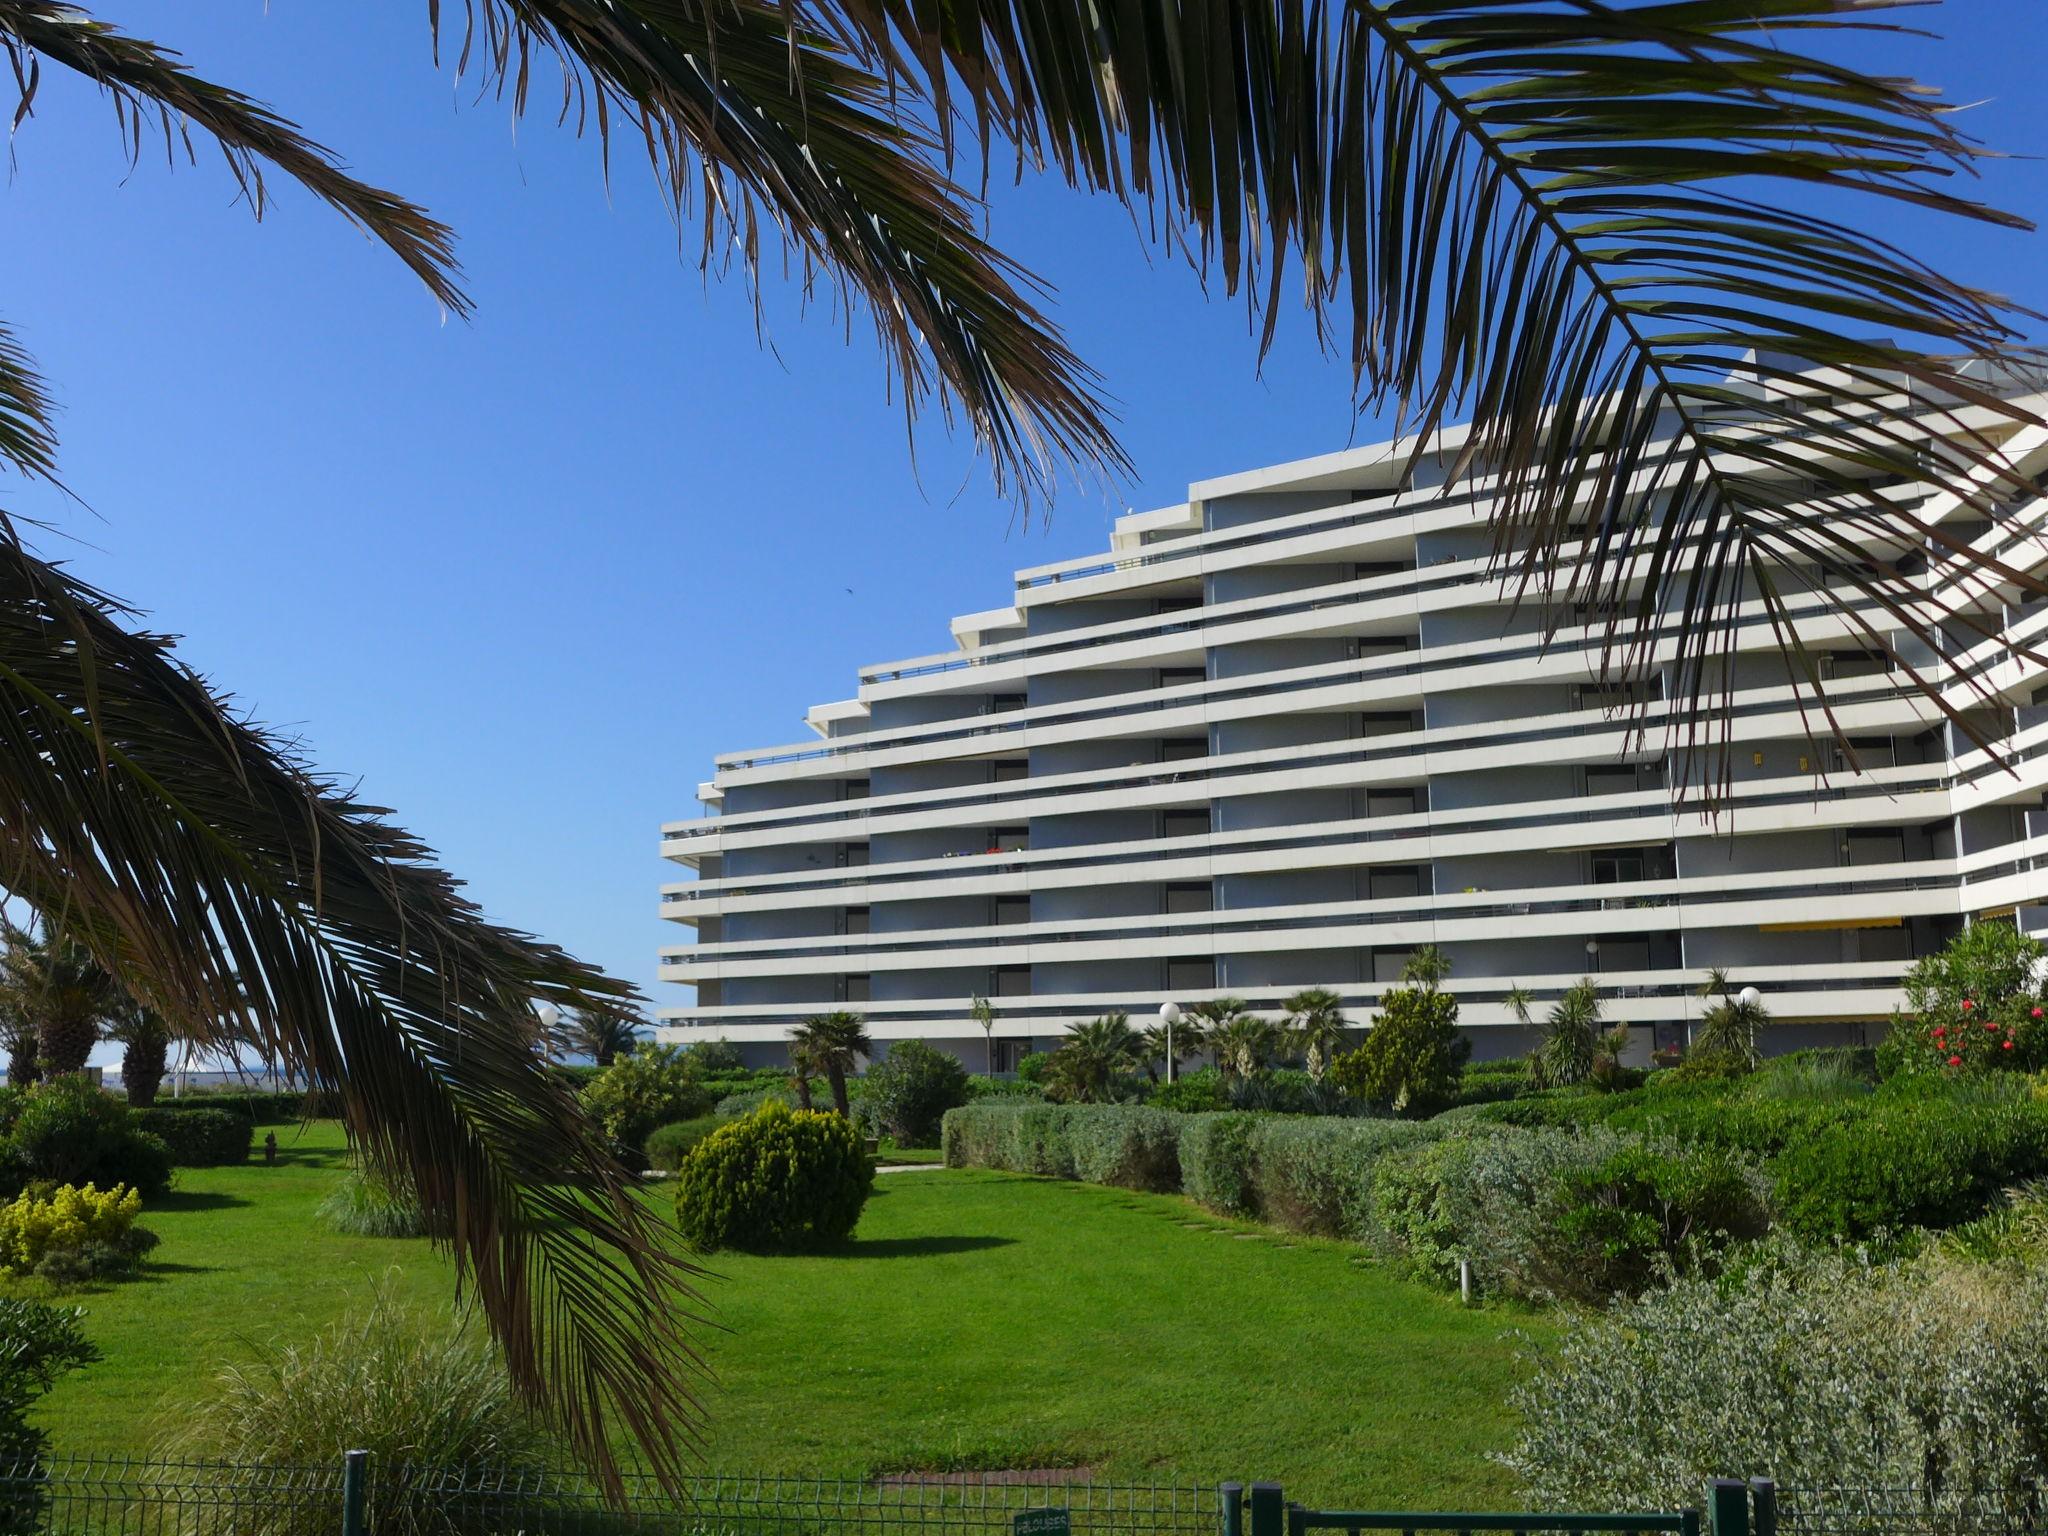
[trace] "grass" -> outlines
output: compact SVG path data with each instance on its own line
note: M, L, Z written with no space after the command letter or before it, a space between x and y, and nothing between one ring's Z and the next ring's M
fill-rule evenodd
M1297 1496L1358 1506L1484 1508L1512 1497L1504 1476L1483 1459L1515 1433L1501 1399L1517 1368L1510 1328L1547 1335L1542 1317L1476 1309L1367 1265L1348 1247L1279 1236L1209 1216L1183 1200L993 1173L937 1170L884 1176L847 1251L813 1259L718 1255L705 1290L725 1331L707 1336L710 1464L733 1469L868 1476L891 1470L1077 1466L1105 1479L1278 1478ZM343 1237L313 1214L347 1169L338 1130L280 1128L280 1166L183 1171L179 1190L144 1217L164 1238L138 1281L77 1293L104 1361L60 1383L39 1413L60 1453L138 1452L206 1385L218 1360L255 1340L302 1341L384 1284L391 1297L437 1306L450 1296L451 1272L425 1241Z

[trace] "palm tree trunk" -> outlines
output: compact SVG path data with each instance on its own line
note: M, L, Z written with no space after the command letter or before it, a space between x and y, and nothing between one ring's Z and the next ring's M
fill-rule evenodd
M131 1108L145 1108L154 1105L166 1071L169 1041L165 1037L159 1035L131 1041L124 1050L121 1069L122 1082Z
M827 1065L828 1078L836 1111L843 1118L850 1118L850 1110L844 1066L836 1062Z
M78 1074L84 1070L91 1050L99 1037L95 1021L86 1017L74 1017L62 1012L53 1012L38 1019L38 1052L42 1074L49 1077Z
M799 1099L799 1108L805 1111L813 1110L813 1103L811 1083L807 1072L792 1073L791 1082Z
M40 1077L37 1037L33 1031L24 1031L10 1040L7 1064L7 1081L9 1086L22 1087L35 1083Z

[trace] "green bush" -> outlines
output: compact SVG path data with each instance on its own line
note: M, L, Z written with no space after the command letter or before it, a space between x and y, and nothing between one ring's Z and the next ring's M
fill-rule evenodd
M1003 1100L1044 1100L1044 1090L1038 1084L1020 1079L997 1078L976 1074L968 1078L969 1102L979 1102L986 1099Z
M194 1479L218 1478L218 1466L293 1469L336 1466L351 1448L368 1450L378 1531L400 1536L495 1532L504 1528L502 1501L448 1496L446 1482L487 1466L497 1478L535 1477L561 1462L561 1451L513 1394L495 1348L457 1316L417 1312L381 1292L368 1308L341 1317L304 1344L259 1344L250 1356L223 1364L198 1399L181 1402L177 1425L157 1445L162 1458L194 1465ZM335 1524L334 1506L324 1499L271 1500L263 1511L260 1536L328 1536Z
M340 1096L331 1090L266 1091L239 1089L193 1089L176 1098L159 1097L151 1108L158 1111L189 1112L202 1110L238 1115L257 1125L288 1124L310 1118L333 1117L340 1113Z
M1251 1132L1251 1176L1258 1217L1269 1223L1303 1233L1364 1239L1372 1233L1372 1192L1380 1165L1391 1152L1441 1136L1442 1128L1420 1121L1301 1118L1261 1118Z
M1311 1116L1354 1116L1369 1113L1369 1106L1332 1081L1318 1081L1302 1070L1280 1069L1232 1079L1227 1090L1225 1107L1244 1111Z
M1189 1115L1182 1121L1179 1152L1183 1192L1201 1205L1225 1215L1250 1218L1258 1213L1253 1138L1260 1119L1249 1113L1200 1113Z
M1385 993L1381 1010L1358 1049L1337 1058L1329 1075L1336 1086L1354 1097L1408 1115L1424 1115L1447 1106L1456 1095L1471 1042L1457 1033L1458 1004L1450 994L1429 986L1404 986Z
M615 1145L634 1152L643 1150L647 1137L661 1125L710 1113L718 1099L704 1084L701 1067L688 1052L671 1046L652 1046L621 1056L598 1074L582 1092L582 1103L598 1119Z
M968 1076L958 1059L921 1041L908 1039L894 1043L885 1057L868 1068L862 1100L866 1118L874 1133L893 1137L900 1146L927 1146L936 1140L945 1111L969 1103Z
M1875 1109L1786 1146L1771 1166L1784 1219L1793 1230L1805 1236L1864 1238L1913 1226L1946 1227L1983 1214L2007 1187L2048 1174L2048 1104L2021 1102L1966 1105L1943 1099L1903 1100L1874 1100Z
M1509 1057L1479 1063L1467 1062L1462 1069L1456 1090L1446 1108L1460 1108L1512 1099L1534 1091L1535 1085L1528 1060L1522 1057Z
M751 1114L768 1102L792 1103L792 1091L786 1083L781 1086L745 1090L725 1095L717 1100L712 1111L714 1117L721 1120L742 1118Z
M168 1191L171 1175L171 1157L163 1141L139 1128L137 1112L81 1077L66 1077L29 1087L10 1099L4 1108L13 1194L30 1181L82 1185L90 1183L103 1189L124 1183L151 1200Z
M1746 1091L1754 1097L1818 1101L1865 1097L1875 1090L1877 1079L1873 1051L1866 1049L1798 1051L1766 1062L1750 1082Z
M1147 1102L1152 1107L1181 1113L1196 1114L1222 1111L1231 1107L1228 1083L1214 1066L1206 1066L1178 1076L1174 1082L1155 1085L1148 1094Z
M1687 1270L1716 1260L1728 1241L1760 1236L1769 1222L1765 1180L1726 1150L1655 1141L1596 1128L1583 1132L1543 1128L1460 1134L1386 1160L1374 1190L1373 1217L1381 1233L1422 1272L1449 1282L1465 1260L1482 1286L1526 1299L1594 1299L1643 1287L1667 1268Z
M169 1111L154 1108L133 1112L137 1126L165 1144L173 1167L231 1166L247 1162L253 1141L256 1121L242 1114L210 1109Z
M2002 921L1979 921L1951 940L1939 953L1918 960L1901 983L1908 1002L1877 1051L1877 1064L1883 1078L2013 1071L2032 1073L2048 1065L2048 995L2034 975L2045 952L2043 944Z
M1359 1236L1365 1231L1374 1167L1389 1151L1443 1134L1442 1129L1425 1123L1312 1117L1274 1117L1235 1113L1182 1115L1135 1105L1014 1105L989 1103L953 1110L944 1119L944 1150L949 1167L978 1166L1162 1192L1180 1189L1225 1215L1256 1216L1296 1231Z
M434 1227L413 1192L370 1171L353 1168L317 1205L315 1215L336 1231L345 1235L378 1238L413 1238L434 1235Z
M1030 1083L1043 1085L1046 1072L1052 1062L1053 1052L1033 1052L1025 1055L1019 1061L1016 1075L1019 1080Z
M671 1173L678 1171L686 1157L703 1139L725 1121L715 1114L670 1123L657 1128L647 1139L645 1151L649 1168Z
M2047 1516L2040 1477L2048 1458L2048 1272L2027 1268L1984 1268L1937 1256L1907 1264L1876 1265L1847 1250L1803 1251L1765 1243L1737 1274L1683 1279L1575 1323L1558 1344L1532 1356L1533 1376L1512 1398L1524 1426L1519 1443L1501 1461L1518 1479L1527 1507L1538 1509L1675 1508L1691 1504L1712 1476L1767 1476L1792 1489L1888 1489L1885 1524L1911 1530L2039 1529Z
M797 1111L771 1101L747 1117L721 1125L693 1149L678 1172L676 1202L679 1223L686 1238L702 1251L732 1248L755 1252L808 1251L833 1247L849 1238L872 1187L875 1171L859 1134L849 1121L835 1114Z
M739 1047L722 1038L695 1041L684 1049L706 1078L724 1074L741 1073L747 1071L743 1054Z
M65 1373L100 1359L99 1351L88 1341L82 1328L82 1309L61 1309L44 1303L0 1297L0 1467L24 1468L45 1458L50 1447L47 1432L29 1422L29 1412ZM47 1530L48 1495L35 1479L19 1478L0 1493L0 1536L29 1536Z

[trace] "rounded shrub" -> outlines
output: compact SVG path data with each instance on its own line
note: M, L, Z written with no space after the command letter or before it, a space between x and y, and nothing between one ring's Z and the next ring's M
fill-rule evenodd
M175 1167L205 1167L238 1165L247 1161L254 1136L255 1122L244 1115L215 1109L165 1110L152 1108L134 1112L138 1127L163 1142Z
M11 1173L18 1189L23 1182L109 1186L124 1184L138 1191L145 1200L159 1196L169 1189L172 1162L164 1142L140 1128L137 1115L122 1101L100 1090L82 1077L63 1077L26 1089L12 1107L15 1115L8 1133Z
M955 1056L910 1038L893 1044L886 1056L867 1071L862 1101L866 1119L879 1133L891 1136L901 1146L928 1146L935 1142L945 1111L968 1103L970 1096L966 1071Z
M749 1116L720 1126L697 1145L678 1170L676 1204L679 1224L685 1237L700 1250L736 1249L754 1252L808 1251L832 1247L849 1238L873 1185L874 1169L858 1131L837 1114L793 1110L770 1100Z
M1231 1107L1228 1086L1222 1074L1214 1066L1206 1066L1180 1075L1173 1082L1154 1085L1146 1101L1151 1107L1184 1113L1203 1113L1223 1111Z
M678 1171L689 1154L703 1139L724 1122L715 1114L670 1123L657 1128L648 1138L646 1144L646 1159L650 1168L670 1173Z
M585 1108L602 1123L607 1134L619 1147L636 1151L644 1148L647 1137L662 1124L703 1116L711 1111L718 1098L704 1083L702 1065L689 1052L671 1047L654 1046L620 1056L593 1079L580 1095Z

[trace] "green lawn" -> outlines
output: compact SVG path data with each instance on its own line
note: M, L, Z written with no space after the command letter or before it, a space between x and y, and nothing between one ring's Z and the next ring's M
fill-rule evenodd
M850 1250L830 1258L766 1259L721 1255L706 1289L725 1330L707 1338L711 1463L725 1468L866 1475L897 1469L1074 1465L1110 1478L1277 1477L1305 1497L1372 1505L1480 1508L1508 1497L1505 1481L1482 1458L1513 1434L1500 1398L1516 1369L1511 1327L1547 1332L1542 1318L1460 1308L1454 1300L1373 1269L1346 1247L1274 1236L1211 1218L1182 1200L994 1173L940 1171L884 1173ZM81 1294L89 1333L108 1358L58 1386L42 1415L61 1453L136 1450L241 1340L307 1334L384 1278L400 1294L438 1303L449 1294L449 1268L422 1242L340 1238L317 1224L312 1209L343 1163L337 1131L281 1127L282 1166L183 1172L178 1193L144 1217L165 1239L143 1280Z

